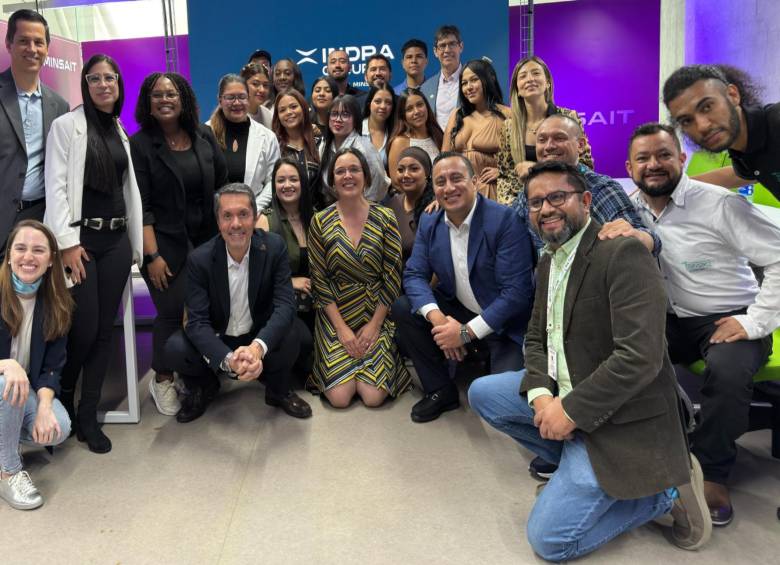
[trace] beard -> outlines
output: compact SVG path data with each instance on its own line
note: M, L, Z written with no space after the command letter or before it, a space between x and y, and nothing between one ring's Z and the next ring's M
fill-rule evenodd
M702 145L696 140L691 140L697 147L711 154L717 154L729 148L734 142L741 132L741 128L739 116L736 106L727 99L727 103L729 108L729 116L728 135L725 141L718 145L709 147ZM702 139L706 138L709 133L708 131L706 134L702 136Z
M674 176L670 175L668 180L663 184L659 186L649 186L643 179L635 180L634 182L641 191L651 197L658 197L671 195L680 181L681 175Z
M548 215L543 218L539 218L539 222L534 225L534 229L544 242L553 246L558 247L564 244L584 226L587 220L587 214L580 217L574 217L566 215L563 216L564 224L560 230L552 233L548 232L544 232L541 228L541 221L556 216L554 215Z

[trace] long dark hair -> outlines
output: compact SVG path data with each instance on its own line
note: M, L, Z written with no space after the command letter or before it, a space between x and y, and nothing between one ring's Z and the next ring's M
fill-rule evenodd
M179 118L179 126L192 137L199 128L199 109L196 98L191 86L185 77L178 73L172 72L153 72L145 78L140 89L135 110L135 120L142 129L148 131L159 127L157 121L151 114L151 93L157 81L162 78L170 79L178 93L181 106L181 112Z
M301 128L301 132L304 142L304 149L308 160L319 163L319 154L314 139L311 118L308 111L307 102L304 97L298 90L290 88L279 93L276 98L274 104L274 114L272 122L272 131L276 134L280 147L283 153L289 141L289 135L287 129L283 126L279 117L278 107L281 99L286 96L294 98L300 106L303 114Z
M395 113L395 126L391 136L388 142L388 149L391 145L393 140L399 136L410 136L411 129L406 119L405 113L408 100L411 96L419 96L423 101L427 109L426 131L427 135L433 140L439 149L441 149L444 135L441 128L436 120L435 113L428 102L427 97L417 88L405 88L397 98Z
M276 176L279 169L282 165L288 165L293 166L299 175L301 188L301 194L298 204L298 208L304 229L308 230L313 215L312 196L309 189L307 173L296 159L288 157L282 157L275 164L272 171L272 193L271 208L275 216L281 219L285 213L284 208L278 198L276 188Z
M392 106L391 111L386 120L384 125L385 133L389 140L394 130L395 116L395 110L397 103L396 95L392 87L385 83L383 83L379 86L374 86L372 85L366 98L366 99L363 111L363 118L370 118L370 113L371 103L376 95L381 91L385 91L390 93Z
M335 109L342 108L349 112L352 116L353 126L353 130L360 134L360 119L361 117L360 106L356 98L351 95L345 94L334 97L328 109L328 114ZM334 141L334 135L330 128L328 122L323 139L323 149L321 159L321 170L326 171L331 167L332 160L330 155L332 146Z
M101 124L98 111L93 102L86 79L86 76L95 65L105 61L117 75L118 98L110 114L113 115L112 126L116 128L116 119L121 112L124 100L124 84L118 65L111 57L103 54L97 54L92 56L82 68L81 77L81 91L83 102L83 108L87 124L87 144L84 177L84 184L97 191L108 193L118 186L122 179L117 178L114 162L107 145L106 139L109 134Z
M503 104L503 96L501 88L499 84L495 70L489 62L479 59L468 61L463 70L468 69L474 73L480 80L487 107L489 111L504 120L505 116L498 107ZM458 94L460 106L456 112L456 117L454 126L451 132L451 142L454 146L454 141L457 134L463 126L463 119L475 111L475 106L469 102L463 92L463 88L459 86ZM461 72L461 80L463 75Z

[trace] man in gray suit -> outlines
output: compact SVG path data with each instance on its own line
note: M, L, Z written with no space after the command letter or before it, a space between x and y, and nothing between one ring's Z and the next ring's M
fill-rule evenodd
M469 391L470 404L487 422L546 460L559 466L539 495L528 520L527 536L535 552L550 561L570 560L593 551L616 536L671 512L673 523L669 538L679 547L691 550L704 546L711 534L712 525L704 497L702 468L689 454L680 417L675 375L665 344L666 296L658 268L648 250L635 238L598 239L600 225L589 217L591 198L587 183L576 167L552 160L532 167L525 185L530 221L547 245L538 267L535 304L526 336L526 370L487 376L474 381Z
M4 247L5 241L13 225L21 220L30 218L42 221L45 208L44 163L46 138L52 121L69 110L68 104L64 99L41 83L39 75L47 56L50 36L47 22L39 13L24 9L13 13L9 19L5 43L11 58L11 67L0 74L0 250Z
M423 83L420 89L427 99L436 116L437 121L441 128L445 130L451 113L458 107L460 84L460 77L462 68L460 58L464 47L459 30L455 25L444 25L437 30L434 40L434 54L441 64L441 70Z

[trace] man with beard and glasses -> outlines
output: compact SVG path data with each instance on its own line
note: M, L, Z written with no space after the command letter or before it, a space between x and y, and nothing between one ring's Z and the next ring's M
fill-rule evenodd
M763 106L745 104L742 85L733 83L719 66L709 65L690 65L678 69L666 81L663 88L663 99L673 121L690 140L708 152L717 153L727 150L732 160L732 166L707 173L698 178L729 188L737 187L755 179L762 184L780 201L780 102Z
M691 436L692 450L702 464L705 481L705 494L714 525L725 526L732 520L733 514L727 484L737 453L735 440L748 430L748 415L752 394L754 374L765 364L772 346L772 333L780 323L780 228L742 197L723 188L691 179L682 172L686 157L672 127L650 122L637 128L631 138L626 169L639 189L632 198L642 221L662 239L663 250L658 259L668 295L666 332L670 356L673 362L688 364L702 358L707 362L701 387L701 421ZM764 279L760 289L749 262L764 268Z
M680 418L674 369L664 346L665 294L661 277L650 253L634 238L599 239L600 226L589 214L591 198L584 178L577 168L564 162L545 162L531 167L525 187L531 223L547 244L538 268L535 302L526 337L526 370L485 376L474 381L469 390L469 404L489 424L559 468L538 495L527 524L527 537L535 552L546 560L561 561L576 558L591 552L618 535L671 512L673 521L670 539L681 548L693 550L707 543L712 526L704 500L701 467L689 456Z
M660 250L660 241L644 226L634 210L630 200L620 184L609 176L599 174L579 162L580 150L586 142L581 125L575 120L563 114L553 114L545 119L537 129L536 149L539 162L560 161L576 167L584 177L592 199L590 209L591 217L604 226L601 235L602 239L623 236L632 236L637 238L656 256ZM520 191L511 206L527 224L534 244L538 248L543 247L543 242L528 223L529 215L524 191ZM542 470L542 465L535 465L531 472L536 471L541 478L546 478L550 471Z

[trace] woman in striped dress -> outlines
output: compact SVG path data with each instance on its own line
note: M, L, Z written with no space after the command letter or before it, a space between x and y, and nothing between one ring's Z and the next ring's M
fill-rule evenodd
M312 383L337 408L346 408L357 394L366 406L375 407L381 405L388 395L396 397L410 386L410 376L400 358L393 339L394 325L387 315L390 306L399 294L401 283L401 242L396 220L392 210L365 200L364 189L371 184L368 162L359 150L351 147L339 150L331 161L327 179L337 196L337 202L316 215L312 221L309 233L310 265L316 312L314 345L315 355Z

